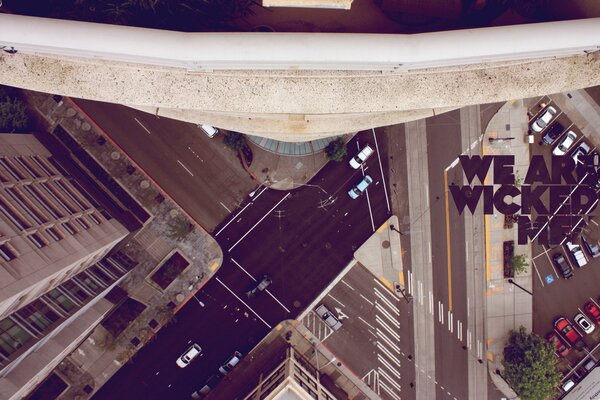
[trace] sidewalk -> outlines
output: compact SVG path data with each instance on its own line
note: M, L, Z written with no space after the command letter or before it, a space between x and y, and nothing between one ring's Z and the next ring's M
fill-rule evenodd
M489 375L496 386L507 398L515 398L516 394L496 371L502 369L503 350L510 330L516 330L523 325L529 332L532 328L532 296L511 284L504 278L503 257L503 241L515 240L515 254L523 254L531 261L531 246L517 244L517 229L516 225L508 229L504 229L504 215L494 209L494 215L485 215L486 271L487 290L485 302L486 308L486 345ZM483 143L484 155L515 155L515 176L521 180L525 177L529 163L529 144L525 142L528 128L527 111L522 100L506 102L486 127ZM526 273L515 276L514 282L530 291L532 290L532 274L531 265ZM489 143L488 138L514 137L515 139L505 142ZM520 203L518 196L514 202Z

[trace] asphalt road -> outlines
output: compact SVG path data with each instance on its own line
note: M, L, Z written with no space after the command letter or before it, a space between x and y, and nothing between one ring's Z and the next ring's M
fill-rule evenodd
M306 185L289 192L261 190L248 199L214 230L216 239L224 250L225 261L215 276L197 294L197 301L189 301L176 316L176 322L160 331L155 340L140 351L130 364L124 366L93 398L98 399L131 398L138 399L185 398L202 386L205 380L236 350L245 354L259 342L279 321L296 317L339 273L351 259L353 253L390 215L385 177L382 173L384 165L375 154L367 162L363 171L350 169L347 156L342 163L329 163ZM203 355L182 370L174 362L193 342L203 347ZM373 182L364 195L354 201L346 194L350 188L362 179L363 172L373 177ZM274 281L268 288L268 292L249 300L244 295L264 273ZM374 132L360 132L349 144L349 149L369 143L376 149ZM173 198L190 196L190 183L173 191ZM383 146L381 138L377 138L379 146ZM153 168L148 171L153 176Z
M225 147L222 142L223 135L219 134L211 139L201 130L193 124L162 117L156 117L134 109L120 105L79 99L75 99L76 103L132 158L146 171L150 171L152 178L184 208L207 232L212 232L215 226L225 219L257 185L243 168L233 152Z

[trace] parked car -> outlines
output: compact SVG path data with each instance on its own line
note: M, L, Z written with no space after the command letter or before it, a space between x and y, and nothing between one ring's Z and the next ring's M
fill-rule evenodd
M559 357L565 357L569 352L569 348L559 336L554 332L551 332L546 335L546 340L554 346L556 355Z
M367 188L373 181L371 177L369 175L365 175L361 181L351 189L348 193L351 198L354 199L358 198Z
M531 129L535 132L539 133L544 129L557 114L557 110L552 106L548 106L541 114L531 125Z
M594 302L590 301L591 302L587 302L584 306L584 310L586 313L591 319L591 320L597 324L600 324L600 309Z
M324 304L320 304L315 311L325 322L328 325L334 330L336 331L342 327L342 324Z
M561 253L557 253L553 255L553 260L556 266L566 280L573 276L573 271L571 267Z
M250 298L254 297L265 290L272 282L271 278L266 275L263 275L256 285L253 288L246 292L246 297Z
M218 385L221 380L223 376L218 374L215 374L210 377L206 382L203 387L196 391L192 393L191 397L196 400L206 396L210 391Z
M219 372L221 372L221 374L226 375L239 363L242 357L241 353L237 351L235 351L233 355L226 361L227 362L220 367L219 368Z
M596 258L600 256L600 244L599 246L597 242L590 242L586 237L582 235L581 237L582 239L583 246L592 258Z
M592 358L586 362L587 363L583 365L583 369L584 368L586 372L590 372L596 365L597 362L593 359Z
M218 129L210 125L202 124L198 124L198 126L201 130L205 132L205 133L208 137L213 138L219 131Z
M573 378L572 378L570 379L569 379L563 383L562 382L561 388L562 388L564 392L568 392L575 386L575 382Z
M589 153L591 149L589 145L585 142L582 141L575 149L571 155L571 156L575 162L576 165L583 164L585 161L585 156Z
M546 131L542 139L545 144L551 145L560 137L561 137L564 132L565 129L563 125L558 122L552 124Z
M358 154L349 161L350 166L354 169L358 169L374 152L374 150L368 145L366 145Z
M185 353L176 360L176 364L181 368L184 368L188 366L190 362L199 355L200 355L202 350L200 346L194 343Z
M575 142L577 139L577 135L573 131L569 131L561 140L553 150L552 154L556 156L562 156L566 154L570 148Z
M564 317L561 317L556 320L554 325L556 331L562 335L562 337L566 339L569 344L579 349L583 346L582 335L574 329L572 324Z
M587 260L580 246L571 242L566 242L566 246L571 254L576 263L577 267L582 267L586 265L587 264Z
M595 325L582 313L578 313L574 318L575 323L587 334L591 334L595 329Z

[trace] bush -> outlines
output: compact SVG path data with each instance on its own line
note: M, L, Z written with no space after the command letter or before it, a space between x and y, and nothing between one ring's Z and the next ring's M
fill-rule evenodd
M528 264L526 261L526 257L523 255L515 255L512 257L511 264L511 268L513 273L513 277L515 274L524 273L527 269Z
M504 349L504 358L502 362L504 369L503 376L522 400L544 400L555 394L555 388L560 382L560 375L557 369L557 358L555 354L553 345L535 333L527 333L525 328L521 326L518 331L511 331L507 345Z
M329 160L340 162L347 153L347 149L346 144L342 138L338 136L338 138L328 144L325 149L325 152Z
M232 131L228 131L225 135L223 141L226 146L235 151L239 151L246 146L246 143L244 135L240 133Z
M17 98L12 98L8 96L3 96L0 100L0 133L11 132L23 132L27 131L29 121L25 104Z

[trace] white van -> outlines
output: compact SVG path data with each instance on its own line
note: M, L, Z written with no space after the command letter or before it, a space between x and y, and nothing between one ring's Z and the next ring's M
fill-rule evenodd
M204 124L198 124L198 127L205 132L208 137L212 138L219 132L218 129L212 126Z
M374 152L374 150L368 145L366 145L358 154L349 161L350 166L354 169L358 169Z

